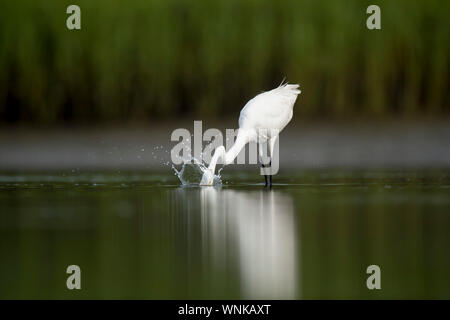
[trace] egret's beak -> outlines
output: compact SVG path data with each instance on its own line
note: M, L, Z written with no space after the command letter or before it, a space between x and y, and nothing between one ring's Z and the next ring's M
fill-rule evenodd
M210 169L206 169L204 173L203 174L200 184L202 186L209 186L213 185L214 179L214 174Z

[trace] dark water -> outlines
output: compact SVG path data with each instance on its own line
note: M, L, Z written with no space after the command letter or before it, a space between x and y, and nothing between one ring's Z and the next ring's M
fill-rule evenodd
M0 298L155 298L160 299L233 298L450 298L450 172L445 170L400 172L392 171L349 172L335 171L301 172L277 176L273 191L265 190L260 183L261 178L253 173L225 174L223 187L180 187L177 178L170 174L138 173L27 175L0 174ZM82 290L69 291L66 287L66 267L73 264L80 265ZM381 290L368 290L366 286L366 267L373 264L381 267Z

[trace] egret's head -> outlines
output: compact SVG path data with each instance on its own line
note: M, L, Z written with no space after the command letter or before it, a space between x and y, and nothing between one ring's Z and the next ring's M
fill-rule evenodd
M205 186L209 186L213 185L214 181L214 174L211 169L206 169L203 174L200 184L200 185Z

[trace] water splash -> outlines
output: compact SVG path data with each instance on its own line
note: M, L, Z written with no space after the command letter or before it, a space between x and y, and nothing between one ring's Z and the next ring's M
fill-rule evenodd
M199 185L201 181L203 174L207 170L207 166L197 159L192 157L184 162L180 170L177 170L172 164L172 167L176 175L184 186L193 185ZM218 186L222 185L221 177L220 172L221 174L222 167L215 176L214 174L214 180L213 185Z

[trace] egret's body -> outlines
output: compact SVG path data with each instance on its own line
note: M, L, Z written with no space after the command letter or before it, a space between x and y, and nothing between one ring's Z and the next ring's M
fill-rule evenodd
M297 97L300 92L298 84L284 84L274 89L257 95L246 104L241 111L239 119L239 128L236 141L227 153L222 145L217 147L208 168L204 173L200 185L211 185L213 182L216 164L219 158L222 158L224 166L232 163L243 147L249 142L264 143L269 141L270 149L270 155L272 158L275 143L278 135L290 121L293 115L293 107ZM261 155L261 148L260 146L260 157Z

